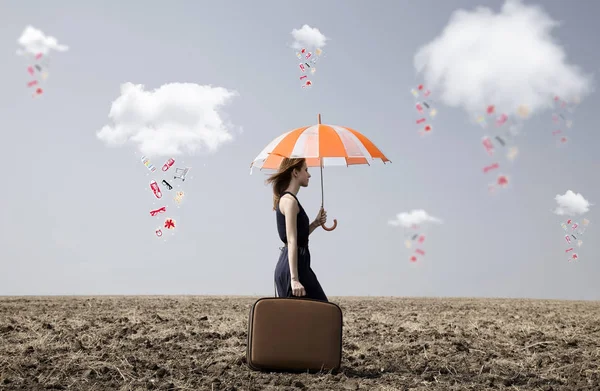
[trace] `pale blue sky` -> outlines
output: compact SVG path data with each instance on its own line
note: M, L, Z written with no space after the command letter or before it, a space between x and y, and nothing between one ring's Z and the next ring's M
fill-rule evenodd
M0 232L0 295L99 294L182 294L273 295L273 273L280 247L270 193L262 173L249 174L249 164L267 143L285 131L314 123L319 112L325 123L351 126L369 136L394 163L386 166L327 168L325 175L325 204L330 219L339 219L335 232L316 231L311 237L312 265L328 296L355 295L510 297L600 299L600 271L597 214L593 206L587 216L591 221L577 263L567 263L559 217L550 212L555 206L554 197L571 189L596 204L600 200L599 169L598 94L592 94L577 108L570 146L557 149L548 135L548 113L532 119L519 144L521 152L513 170L513 188L491 198L481 168L487 161L480 143L481 131L458 109L440 106L435 135L421 139L415 131L414 101L408 90L418 82L413 65L414 52L441 32L453 10L485 4L498 11L502 1L335 1L270 1L132 1L122 2L76 1L0 1L0 153L5 163L4 189L0 195L4 220ZM189 82L223 87L240 92L225 109L228 120L245 130L215 153L184 157L193 173L185 185L188 197L177 218L180 224L177 234L166 242L155 239L148 214L147 174L133 147L109 148L96 138L96 132L107 123L110 106L125 82L140 83L150 90L170 82ZM595 75L600 65L595 39L599 34L600 2L585 0L575 2L551 1L540 2L552 17L563 23L553 34L566 49L568 61ZM71 50L52 55L52 68L45 99L33 100L26 90L23 59L15 54L18 37L28 24L56 37ZM290 31L305 24L318 27L329 39L312 91L300 89ZM387 225L396 214L422 208L445 222L429 228L425 259L417 264L409 264L400 229ZM312 219L320 206L319 172L314 168L312 185L298 195Z

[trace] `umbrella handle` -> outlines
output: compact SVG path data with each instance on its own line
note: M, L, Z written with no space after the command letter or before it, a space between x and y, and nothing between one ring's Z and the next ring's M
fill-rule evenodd
M326 224L323 224L321 225L324 230L329 231L334 231L332 230L336 229L337 225L337 219L332 220L334 221L334 222L333 226L329 228L324 225Z

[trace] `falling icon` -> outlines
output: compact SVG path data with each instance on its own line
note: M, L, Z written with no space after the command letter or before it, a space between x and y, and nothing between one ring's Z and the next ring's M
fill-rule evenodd
M169 218L165 220L164 227L168 229L174 229L175 227L175 220Z

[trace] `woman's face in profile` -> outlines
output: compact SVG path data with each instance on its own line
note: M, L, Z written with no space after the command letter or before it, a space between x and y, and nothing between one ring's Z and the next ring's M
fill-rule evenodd
M308 173L308 168L306 162L305 162L302 167L298 176L299 181L301 186L303 187L307 187L309 183L309 180L311 176L309 172Z

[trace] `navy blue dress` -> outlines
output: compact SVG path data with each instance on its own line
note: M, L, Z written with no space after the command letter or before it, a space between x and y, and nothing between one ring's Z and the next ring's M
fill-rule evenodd
M305 289L307 295L301 297L325 301L329 301L310 265L311 260L308 246L309 230L310 223L309 218L295 195L289 192L285 192L281 195L288 194L293 196L298 203L299 209L297 220L298 266L298 279ZM291 283L291 277L289 263L287 241L285 217L281 212L278 205L276 211L276 217L278 233L280 238L284 244L282 248L278 262L275 269L275 281L278 297L294 297L292 292Z

